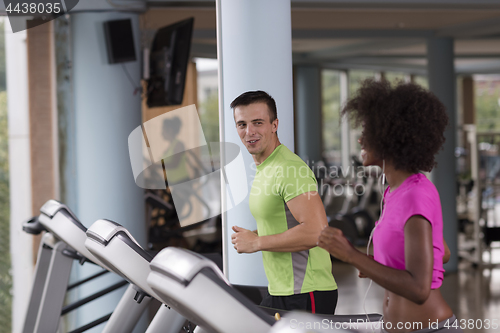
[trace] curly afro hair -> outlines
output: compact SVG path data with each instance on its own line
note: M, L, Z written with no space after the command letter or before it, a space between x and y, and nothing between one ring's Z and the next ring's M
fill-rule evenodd
M444 131L448 123L448 118L444 106L435 95L416 84L399 82L394 87L387 81L376 81L372 79L366 79L362 84L355 96L348 101L341 112L341 117L346 116L353 122L355 127L363 126L363 131L361 139L362 145L373 152L377 158L388 160L392 162L395 168L414 173L421 171L431 171L436 164L434 157L445 141Z

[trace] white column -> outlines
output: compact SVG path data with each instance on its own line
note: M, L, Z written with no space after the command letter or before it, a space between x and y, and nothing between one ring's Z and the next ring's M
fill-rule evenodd
M33 269L33 251L32 247L33 237L22 231L22 222L32 216L31 199L31 171L29 125L28 90L26 30L14 34L7 19L4 24L5 30L5 37L7 89L8 102L9 158L10 204L10 247L12 271L13 291L12 316L12 333L21 332L31 288Z
M293 151L294 147L293 118L292 56L291 49L291 10L290 0L216 0L217 18L217 40L219 67L219 104L221 141L239 144L245 162L248 188L250 188L255 172L255 166L251 156L241 142L237 134L232 111L229 106L232 100L244 92L252 90L265 90L276 100L278 111L279 127L278 132L280 141ZM267 285L267 280L264 273L261 254L239 255L234 249L230 241L231 227L235 225L251 229L256 229L255 221L249 211L248 198L223 215L223 238L224 270L231 283L238 284ZM223 197L223 212L226 203Z
M76 186L70 187L76 190L76 213L87 228L99 218L110 219L126 227L142 246L146 246L146 232L143 190L135 184L130 162L128 148L128 136L136 127L141 125L141 94L134 94L134 87L140 84L141 64L139 14L120 12L84 12L72 14L70 21L73 71L72 75L74 103L75 131L67 134L75 137L75 151L68 152L68 156L76 156ZM127 74L121 64L108 64L103 24L104 21L131 18L137 61L122 64L134 82L129 81ZM81 325L112 311L118 302L121 293L114 293L108 297L94 301L92 306L79 308L77 324ZM111 276L81 287L81 295L95 291L102 287ZM80 268L80 277L88 275L93 268L85 265Z
M444 149L439 152L436 159L438 166L431 172L431 178L439 193L442 205L444 229L443 230L444 237L451 251L451 258L444 268L450 272L457 271L458 267L457 244L457 223L458 225L456 210L456 160L454 152L455 148L456 119L455 115L456 111L455 105L456 101L456 80L454 68L454 51L452 38L429 38L427 42L427 50L429 90L433 92L445 106L449 121L445 134L446 142L445 140Z

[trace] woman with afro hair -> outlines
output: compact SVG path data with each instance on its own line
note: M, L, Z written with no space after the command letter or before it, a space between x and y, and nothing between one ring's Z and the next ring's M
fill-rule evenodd
M393 87L386 81L377 82L368 78L362 85L355 96L347 102L341 113L352 121L356 127L362 126L362 134L359 140L362 149L361 154L364 166L376 165L381 167L389 185L383 194L383 209L372 233L374 257L368 256L354 248L347 240L339 229L328 227L323 230L317 244L337 258L355 266L360 272L359 276L370 278L385 289L385 297L383 302L384 332L462 332L451 309L440 294L440 288L443 278L443 263L449 259L449 251L443 238L443 221L439 195L435 187L420 171L431 171L436 164L434 157L445 141L444 133L448 120L443 104L430 92L415 84L409 83L399 83Z

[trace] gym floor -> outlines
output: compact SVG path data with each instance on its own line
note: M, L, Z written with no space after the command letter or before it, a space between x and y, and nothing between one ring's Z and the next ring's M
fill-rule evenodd
M473 268L471 264L464 261L460 263L458 272L446 274L441 289L443 296L459 319L467 320L464 324L470 325L471 329L466 328L463 332L480 333L487 333L500 332L500 249L493 249L492 254L492 263L499 263L496 267L492 265L481 268ZM334 260L333 265L333 273L339 287L339 299L336 314L348 314L363 313L363 300L370 280L358 278L358 271L354 267ZM384 296L384 289L373 282L366 298L365 306L367 313L382 313L382 300ZM487 318L490 323L496 323L498 328L485 329L484 326L488 323ZM468 320L473 319L473 323ZM483 328L479 328L482 324Z

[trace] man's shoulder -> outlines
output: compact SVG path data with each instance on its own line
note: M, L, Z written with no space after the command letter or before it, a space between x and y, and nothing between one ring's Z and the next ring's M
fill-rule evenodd
M301 179L313 179L314 175L312 171L308 165L297 155L290 151L287 147L282 145L277 155L273 164L274 172L274 176L278 179L286 180L289 181L293 180L295 182Z
M299 156L292 152L289 148L282 144L279 148L278 154L277 154L275 159L276 165L296 165L300 166L302 165L307 166L307 165Z

